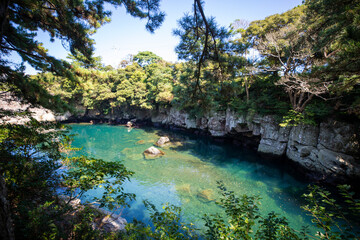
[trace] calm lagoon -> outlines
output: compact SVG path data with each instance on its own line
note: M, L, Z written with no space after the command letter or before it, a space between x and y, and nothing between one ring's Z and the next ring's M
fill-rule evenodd
M122 161L127 168L135 172L130 181L124 184L125 192L136 193L137 199L129 204L132 206L121 210L122 216L131 222L133 218L147 222L149 218L142 200L148 200L160 209L163 204L168 203L181 207L184 221L191 222L201 228L203 215L221 212L220 207L216 205L214 200L219 198L217 186L217 181L222 181L227 188L239 196L243 194L252 195L258 195L261 199L260 211L264 214L274 211L286 217L295 229L300 230L302 226L311 224L310 219L299 207L304 203L301 195L306 192L307 182L300 181L291 176L281 164L262 159L254 152L234 145L217 143L208 138L154 128L129 129L123 126L97 125L71 124L72 129L69 133L76 134L73 143L73 147L83 147L80 153L107 161ZM168 136L172 143L167 146L160 148L166 155L153 159L146 159L143 154L144 150L154 145L160 136ZM89 195L99 195L103 189L90 191Z

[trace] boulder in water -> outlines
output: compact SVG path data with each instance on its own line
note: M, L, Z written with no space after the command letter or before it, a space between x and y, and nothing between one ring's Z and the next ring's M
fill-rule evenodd
M169 138L165 136L166 137L160 137L160 138L156 143L157 146L161 146L160 147L165 145L165 144L170 142L170 139Z
M165 154L164 152L154 147L151 147L149 148L144 151L144 155L147 157L157 157L161 156Z

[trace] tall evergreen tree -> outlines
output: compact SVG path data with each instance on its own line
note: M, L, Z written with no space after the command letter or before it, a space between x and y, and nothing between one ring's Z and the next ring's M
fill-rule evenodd
M37 70L55 72L60 75L65 75L71 78L71 74L68 70L70 66L67 62L59 60L49 55L47 51L40 42L36 40L37 32L41 30L49 33L51 40L60 39L73 56L89 64L94 61L92 57L94 41L91 37L100 26L110 21L111 12L105 9L105 4L110 4L116 7L125 7L128 13L135 17L148 20L146 27L151 33L160 26L164 18L165 14L159 10L159 4L160 0L100 0L88 1L68 0L64 1L60 0L5 0L0 2L0 66L2 74L1 78L1 82L13 85L20 89L25 97L31 96L26 87L31 82L22 74L18 72L24 68L21 66L14 70L11 67L12 63L8 60L7 56L16 53L20 55L23 63L26 62ZM39 101L39 99L30 99L34 102Z

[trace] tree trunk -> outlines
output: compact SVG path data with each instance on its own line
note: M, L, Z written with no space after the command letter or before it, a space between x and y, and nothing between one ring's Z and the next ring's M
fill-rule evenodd
M245 83L246 97L246 102L249 103L249 91L248 80L246 76L245 77Z
M11 217L10 205L7 199L7 190L5 182L5 180L2 173L1 172L0 179L0 239L7 240L13 240L15 239L12 222Z

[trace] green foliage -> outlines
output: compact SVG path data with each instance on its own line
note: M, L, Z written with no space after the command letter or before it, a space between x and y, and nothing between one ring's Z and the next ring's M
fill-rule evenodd
M307 205L301 207L310 214L309 215L313 217L312 221L320 230L317 235L322 239L356 239L360 235L358 218L360 214L360 204L359 200L354 198L354 193L350 191L350 186L346 185L341 185L337 187L342 197L342 203L340 204L332 197L330 192L318 186L309 186L310 194L303 194L307 201Z
M219 183L219 188L221 191L222 197L220 202L216 202L225 210L226 215L225 219L219 215L207 216L204 218L206 222L205 226L207 227L206 235L207 239L302 239L297 234L294 229L291 228L286 218L280 217L271 211L267 216L262 216L259 211L258 205L259 203L259 198L255 196L250 196L244 195L240 197L235 196L232 191L228 191L222 183ZM254 229L256 225L258 229L255 231Z
M134 106L145 109L151 109L152 107L147 101L147 92L146 85L145 81L146 77L145 71L137 64L126 66L125 71L125 79L121 79L119 85L116 86L116 94L118 102L127 104L130 106Z
M25 125L1 125L0 132L0 169L1 175L5 180L10 208L17 238L38 239L58 239L62 237L67 238L73 234L83 236L75 239L88 239L89 234L99 234L92 230L89 220L94 221L93 217L82 212L84 219L80 221L81 216L71 224L65 224L72 218L68 216L69 206L58 199L56 193L60 186L64 187L64 192L70 195L69 201L75 197L82 197L88 190L103 186L105 191L100 199L93 199L101 205L113 210L126 204L126 200L135 198L133 194L124 193L121 184L131 176L132 172L128 171L120 162L107 162L82 156L78 157L68 157L64 155L75 149L70 147L71 139L61 125L50 123L40 123L33 119ZM59 170L62 166L67 166L67 169ZM99 239L97 236L91 239Z
M326 64L316 69L316 74L333 81L331 89L338 96L343 96L344 98L339 100L337 105L348 106L343 108L345 112L358 116L359 102L356 101L358 94L358 89L360 82L360 62L359 58L360 48L360 32L359 28L360 18L360 2L357 0L305 0L306 12L306 23L309 35L313 37L312 47L318 54L319 58L325 59Z
M205 18L201 13L203 6L195 2L194 15L185 15L179 22L179 28L173 32L181 38L176 50L180 58L188 62L173 65L164 61L150 51L140 52L119 69L104 68L99 59L94 58L91 64L85 65L74 57L71 66L77 77L77 83L47 73L39 76L35 80L42 82L53 95L60 95L63 100L74 105L82 105L89 109L96 109L100 116L107 115L116 116L116 112L131 109L150 109L155 111L160 107L172 106L186 111L193 117L201 117L213 111L224 111L230 109L238 112L263 115L270 114L285 118L284 124L313 123L330 116L352 116L349 121L359 116L359 86L356 72L335 75L335 70L341 73L340 66L336 67L336 61L331 56L329 61L321 55L332 53L320 46L325 39L322 34L333 28L345 39L341 40L332 39L338 44L330 45L344 52L347 37L339 32L339 27L333 24L327 29L322 27L321 22L337 13L344 15L340 22L344 25L352 21L347 14L356 18L357 14L346 7L355 5L349 2L342 3L340 9L332 9L333 5L323 6L322 2L313 0L284 13L270 16L262 20L255 21L237 28L233 25L230 30L216 25L215 18ZM258 50L260 57L251 56L251 51ZM319 19L308 16L313 12ZM310 31L314 38L309 38ZM330 12L323 11L323 7ZM292 108L295 112L288 111ZM339 52L335 49L334 54Z
M27 225L25 231L27 236L26 237L30 239L34 238L41 239L56 239L57 236L59 236L59 230L55 223L55 222L59 220L59 206L55 205L54 202L45 202L45 203L36 207L28 212L29 223Z
M310 34L315 34L314 48L318 51L325 53L325 57L328 57L328 64L324 69L331 77L344 76L345 78L358 77L359 75L359 61L358 54L360 50L359 42L360 40L360 31L358 27L360 19L359 10L360 5L358 0L346 0L342 1L338 0L306 0L305 4L307 12L307 21L309 26Z
M154 236L151 236L157 239L197 239L197 237L194 233L195 229L192 224L186 224L181 222L181 208L175 206L163 205L163 212L159 212L154 205L148 202L145 202L145 206L151 211L150 217L155 229L154 230Z
M244 37L249 39L255 42L256 45L256 40L257 40L265 36L267 33L275 31L279 29L287 26L297 21L303 15L304 7L303 5L296 7L282 14L275 14L265 18L264 20L259 20L251 22L245 33L244 32Z
M287 127L296 126L302 124L312 125L316 125L316 122L310 118L313 116L313 115L309 113L303 113L292 110L289 110L288 114L284 116L282 121L279 125L282 127Z
M251 85L251 90L249 96L250 97L249 101L246 101L246 96L244 90L239 92L239 94L231 99L230 108L235 110L240 113L258 113L263 115L270 114L276 114L282 116L286 114L289 110L290 106L287 101L286 96L281 88L273 83L277 80L277 76L267 75L257 75L254 79ZM242 87L240 85L238 88Z
M302 239L306 239L305 234L303 231L299 236L297 235L295 230L290 227L288 222L286 218L284 217L279 216L273 212L270 212L266 217L259 220L259 229L256 233L255 238L257 239L272 240L278 240ZM304 238L301 236L303 234Z
M55 193L56 188L59 182L56 171L60 166L57 161L61 156L57 150L61 144L57 141L53 141L58 137L61 138L62 132L50 131L57 125L51 124L40 124L36 120L32 120L25 125L1 125L0 160L0 167L1 177L5 179L6 186L8 191L8 199L11 204L11 211L15 229L15 233L17 237L26 236L30 237L37 235L50 237L56 232L51 222L41 216L43 214L42 210L50 207L48 202L53 202L52 197ZM54 217L54 214L49 212L49 216Z
M339 204L331 197L329 192L317 186L309 186L310 193L304 195L308 204L302 208L311 214L313 222L319 230L316 236L310 235L306 225L301 231L291 228L287 219L271 211L266 215L260 214L258 206L261 203L258 197L244 195L240 197L235 196L232 191L228 191L222 183L219 183L219 188L222 195L221 199L216 203L224 209L225 216L218 214L209 216L205 215L203 219L205 220L205 236L196 232L192 225L186 225L180 222L181 216L181 208L167 205L163 206L164 211L160 212L151 204L147 202L145 204L151 212L151 220L153 227L147 226L143 223L135 220L134 223L128 224L126 233L123 233L123 238L130 239L207 239L211 240L220 239L250 239L273 240L280 239L284 240L317 239L358 239L359 234L358 229L358 217L360 213L360 201L354 197L354 193L350 191L350 187L346 185L339 186L339 192L345 204Z
M162 207L163 211L162 212L158 211L154 205L147 201L144 201L144 203L150 213L150 217L153 227L147 226L143 223L135 220L133 223L127 225L126 229L126 233L124 233L124 238L129 239L166 239L170 240L191 239L198 239L196 232L197 229L194 228L193 224L186 224L181 222L181 208L176 206L167 204Z
M219 94L220 89L218 84L213 84L205 78L201 77L199 81L194 77L194 73L196 70L194 65L190 64L183 64L180 73L179 80L174 87L174 98L172 102L173 106L184 110L189 113L193 117L201 117L212 110L216 110L218 106L216 101L214 97ZM201 88L201 92L198 92L198 84ZM210 71L209 67L206 71Z
M144 67L153 63L155 63L163 60L162 59L162 58L153 53L149 51L143 51L145 52L140 52L133 57L134 62L136 62L142 67Z
M62 176L63 181L62 184L67 187L65 191L70 198L69 200L76 198L80 198L89 190L97 188L105 188L101 198L94 198L95 201L100 204L100 207L105 207L112 210L116 207L127 205L126 200L131 200L135 198L135 194L124 193L121 185L125 180L129 180L129 177L134 173L127 170L124 165L118 162L106 162L102 160L88 158L84 156L67 158L64 162L68 169Z
M145 70L147 76L146 80L148 94L147 97L148 101L153 105L159 105L166 106L170 104L173 99L173 70L170 65L164 61L161 62L153 63L147 66Z
M50 69L55 66L60 67L62 63L49 56L46 49L42 47L42 44L33 39L37 31L41 30L49 33L52 41L56 38L66 40L69 44L69 49L75 57L80 53L86 60L91 59L93 48L93 41L90 37L100 26L110 21L111 12L106 10L104 6L105 1L92 1L88 2L78 1L71 1L65 2L56 0L48 1L34 1L27 0L23 1L13 1L0 3L5 13L2 19L1 30L1 54L7 54L13 51L19 53L23 60L26 61L35 68L41 70ZM150 32L160 26L165 14L159 11L159 0L148 0L149 4L145 4L141 1L118 1L110 0L106 1L116 7L120 6L124 6L131 15L135 17L148 19L147 27ZM58 70L58 68L53 69Z
M305 112L306 116L307 117L313 120L314 122L319 123L333 114L334 112L333 106L331 106L329 102L325 102L321 100L317 99L308 104L309 105L305 108Z
M96 69L97 68L88 69L81 67L75 60L73 63L73 69L77 76L77 82L72 82L65 78L57 77L50 73L40 73L33 78L40 82L54 95L61 96L61 99L70 104L75 108L80 104L89 109L97 109L101 114L108 115L114 114L121 109L127 108L150 109L169 105L173 98L173 72L172 65L164 61L158 61L142 67L137 63L133 62L122 68L116 70ZM147 52L150 53L155 56L152 52ZM102 65L98 62L97 65Z
M298 112L303 112L306 106L315 96L324 98L325 95L329 93L328 87L331 83L324 78L313 75L313 69L324 64L324 62L317 58L312 48L310 36L307 35L307 29L304 23L305 14L304 13L305 6L299 6L284 13L270 16L263 20L252 22L244 35L246 39L252 43L252 47L258 50L259 52L266 60L259 64L259 67L274 72L279 72L279 80L274 84L282 86L289 97L290 103L293 109Z
M17 0L13 1L2 1L0 5L1 10L0 27L0 67L3 77L0 83L0 88L15 91L26 100L60 112L70 108L64 108L64 105L57 96L54 97L46 92L44 88L31 78L24 74L25 63L40 71L48 71L57 76L65 77L64 83L74 82L76 77L71 66L68 62L54 58L48 54L48 50L44 48L42 43L35 40L39 30L50 34L50 40L60 39L71 53L72 59L78 61L80 66L93 67L99 67L99 58L93 57L94 41L91 37L99 27L110 21L111 12L105 9L105 3L110 4L116 7L123 6L132 16L148 20L145 28L152 32L161 25L165 14L159 10L159 0L136 1L130 0L119 1L115 0L75 1L68 1L52 0L48 1L38 0ZM11 54L18 54L21 58L21 64L12 62L7 58Z
M175 35L180 37L180 44L175 48L180 58L189 62L183 65L182 73L179 78L179 83L174 89L175 93L174 100L176 106L187 111L193 116L201 117L204 114L214 110L225 110L228 102L227 97L229 87L226 86L234 80L230 78L233 74L233 66L236 58L231 57L232 45L230 40L231 34L229 30L223 27L219 27L213 17L207 19L204 15L202 1L194 1L193 15L187 14L178 22L179 26L174 32Z
M107 239L106 236L102 235L102 233L94 229L93 230L92 224L96 216L96 214L93 209L91 209L87 207L85 207L82 211L78 212L76 217L77 219L72 223L74 224L72 232L73 236L73 239L85 240L86 239L101 239L99 238Z

